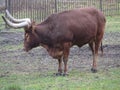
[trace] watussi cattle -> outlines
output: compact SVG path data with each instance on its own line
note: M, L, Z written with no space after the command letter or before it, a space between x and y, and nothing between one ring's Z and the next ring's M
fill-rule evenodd
M102 38L103 38L106 20L105 17L102 12L94 8L80 8L76 9L65 11L58 13L56 13L51 15L41 23L37 24L29 19L30 18L20 19L16 19L13 17L12 17L10 13L6 10L6 13L9 19L10 19L9 21L6 17L2 16L3 19L6 23L8 25L11 27L16 28L24 28L25 33L24 38L24 50L28 52L30 50L35 47L40 46L44 47L48 51L49 55L58 60L59 63L58 68L58 73L57 71L56 75L65 75L69 74L66 72L68 71L67 67L68 57L70 50L70 48L74 45L78 45L76 46L81 47L86 44L89 44L90 47L93 55L93 63L91 71L94 72L98 71L97 70L97 62L98 50L102 42ZM62 60L64 63L64 70L62 70Z

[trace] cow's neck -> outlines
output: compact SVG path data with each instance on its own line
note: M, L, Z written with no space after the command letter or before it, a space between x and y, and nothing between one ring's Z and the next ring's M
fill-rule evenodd
M44 44L48 42L48 36L47 38L48 33L47 33L49 29L48 26L49 25L44 24L40 25L42 24L38 24L35 30L34 29L34 34L39 43L43 43Z

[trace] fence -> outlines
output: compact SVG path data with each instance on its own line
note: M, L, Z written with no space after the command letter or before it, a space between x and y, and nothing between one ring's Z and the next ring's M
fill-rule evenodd
M4 26L4 22L2 20L1 15L4 15L5 5L3 3L2 4L0 0L0 32L2 28L3 30Z
M120 15L120 0L4 0L0 1L0 7L1 5L1 4L3 5L1 10L1 7L0 9L0 16L4 14L4 10L2 9L5 9L5 8L9 10L12 15L16 18L24 18L26 17L31 19L32 20L36 20L34 21L40 22L46 18L48 16L53 13L61 12L62 11L71 9L76 8L91 7L95 7L99 9L104 12L105 15L107 16ZM0 20L0 28L1 30L3 26L4 28L3 22L1 17Z
M60 12L64 10L73 9L73 8L90 7L95 7L99 9L105 13L105 15L120 15L120 0L6 0L6 7L12 14L14 16L17 18L29 17L30 18L33 20L41 21L42 20L49 15L53 13Z

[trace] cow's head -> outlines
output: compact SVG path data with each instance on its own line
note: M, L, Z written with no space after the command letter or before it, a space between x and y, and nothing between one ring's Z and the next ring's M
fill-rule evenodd
M12 16L8 11L7 9L6 12L7 16L10 20L9 21L6 17L2 16L3 20L5 21L7 25L11 27L16 29L19 28L24 28L25 32L24 37L24 50L27 51L28 51L35 47L39 46L38 39L36 35L35 34L35 30L34 32L35 28L35 22L33 22L28 18L20 19L16 19L13 17Z

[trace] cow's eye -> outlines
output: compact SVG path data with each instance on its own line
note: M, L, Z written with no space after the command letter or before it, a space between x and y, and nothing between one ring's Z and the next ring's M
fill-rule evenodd
M28 41L30 40L30 36L27 34L25 34L25 40Z
M28 34L25 34L26 39L28 36Z

